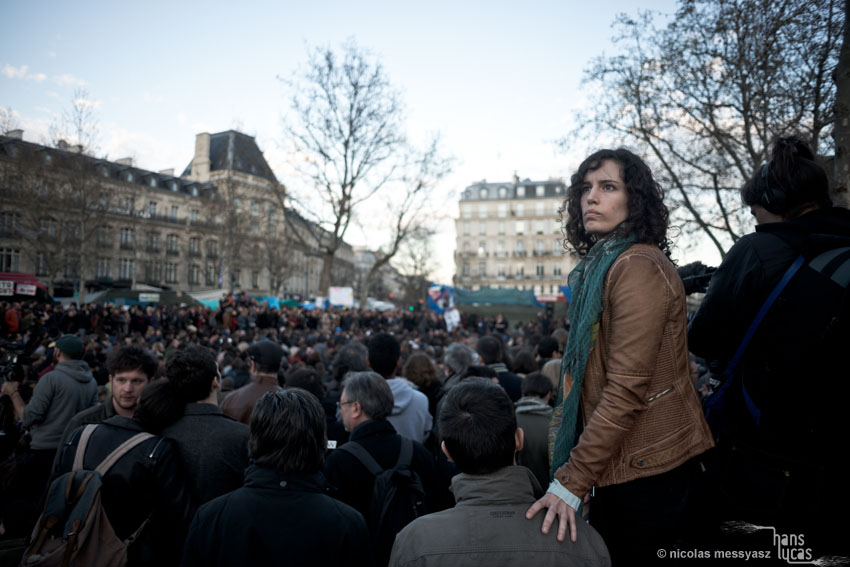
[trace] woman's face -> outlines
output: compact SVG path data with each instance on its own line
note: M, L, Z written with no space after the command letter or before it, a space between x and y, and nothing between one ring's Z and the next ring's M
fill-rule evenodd
M600 239L607 237L623 222L629 217L627 188L621 176L621 168L618 162L611 160L604 160L597 169L587 173L584 180L583 191L581 198L581 208L583 224L586 232Z

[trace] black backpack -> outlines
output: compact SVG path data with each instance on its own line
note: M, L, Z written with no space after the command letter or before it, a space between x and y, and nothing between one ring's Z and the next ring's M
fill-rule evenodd
M398 460L393 468L384 470L360 444L351 441L339 447L357 458L375 477L370 510L367 519L376 555L377 565L387 565L395 537L402 528L418 517L427 513L426 495L419 474L410 468L413 454L413 443L409 438L401 437L401 446Z

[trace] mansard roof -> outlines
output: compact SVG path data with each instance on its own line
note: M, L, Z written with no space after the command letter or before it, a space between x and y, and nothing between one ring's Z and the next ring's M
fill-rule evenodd
M232 130L210 135L210 171L225 170L237 171L261 177L274 183L278 182L262 152L257 145L254 137ZM191 174L191 162L182 173L184 177Z

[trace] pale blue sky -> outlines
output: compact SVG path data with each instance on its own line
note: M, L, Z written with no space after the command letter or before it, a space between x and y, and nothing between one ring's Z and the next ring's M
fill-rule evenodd
M195 134L236 128L255 136L279 179L295 190L304 185L287 167L281 122L289 104L286 88L276 77L290 75L305 59L307 45L338 45L350 36L381 59L393 84L401 90L407 110L409 138L422 141L430 132L440 131L447 150L460 161L440 189L440 206L449 201L455 215L457 194L474 180L509 180L514 173L534 179L567 176L583 156L562 153L551 142L567 132L574 107L587 103L581 89L581 72L593 57L611 51L611 25L617 13L647 8L670 14L675 8L674 0L475 2L334 1L330 2L104 2L0 0L0 106L13 109L28 141L46 141L48 126L68 105L75 88L83 85L97 105L100 153L112 159L134 157L138 166L152 170L175 168L179 174L193 155ZM440 280L449 283L453 271L454 225L446 222L436 242ZM366 243L365 231L354 227L346 237L353 244Z

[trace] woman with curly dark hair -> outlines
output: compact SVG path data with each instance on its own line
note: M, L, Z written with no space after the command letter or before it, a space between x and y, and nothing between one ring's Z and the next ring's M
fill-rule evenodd
M629 562L651 562L658 549L673 549L696 462L692 460L714 444L695 389L690 380L686 332L686 309L683 285L669 257L668 211L663 202L663 192L647 165L629 150L601 150L586 158L572 178L563 209L567 213L566 240L583 259L568 276L573 298L569 308L571 330L561 368L560 384L550 427L550 462L553 479L546 494L527 511L528 518L547 508L542 529L546 534L558 516L558 539L563 541L569 528L571 540L575 541L575 517L591 492L589 520L606 541L614 565ZM564 379L573 384L565 396Z

